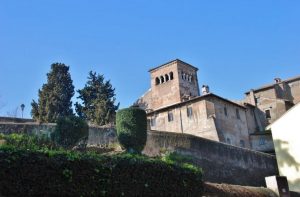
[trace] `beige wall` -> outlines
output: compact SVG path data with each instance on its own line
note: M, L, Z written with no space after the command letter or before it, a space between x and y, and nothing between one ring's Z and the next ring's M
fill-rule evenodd
M290 190L300 192L300 132L300 103L291 109L279 119L268 127L268 129L270 128L272 132L279 171L281 176L287 176L288 181Z
M213 96L208 96L200 100L198 100L187 102L181 105L177 105L164 110L148 114L149 123L151 119L155 119L155 125L151 125L151 130L164 131L189 134L217 141L228 143L237 146L241 146L246 148L250 148L250 143L246 115L246 108L241 107ZM187 116L187 108L192 108L192 117ZM173 113L173 121L168 122L168 113ZM240 118L238 119L236 115L236 109L240 110L239 111ZM224 113L224 107L227 107L227 117Z
M264 130L266 126L272 123L282 116L292 105L300 102L300 78L294 78L296 79L284 81L273 85L269 87L252 92L247 93L245 101L252 104L257 106L256 113L259 121L258 126L261 126L260 130ZM265 110L270 110L271 114L271 118L266 118ZM256 104L254 98L258 98L258 102Z
M243 108L229 102L219 99L215 97L211 97L207 99L214 104L216 115L216 126L218 131L219 137L221 142L229 143L236 146L243 146L249 148L250 148L249 138L249 134L246 115L246 108ZM239 116L239 118L237 117L236 110L238 110ZM224 108L228 109L227 110L227 115L225 114L225 110Z
M179 62L177 66L179 79L180 95L181 97L185 95L190 95L191 97L195 97L200 95L199 90L197 74L197 72L194 68L180 62ZM182 79L182 74L186 74L192 77L192 79L191 81L184 79Z
M181 101L179 91L179 78L177 70L177 66L176 62L172 62L170 63L152 71L151 72L151 97L152 95L151 104L151 109L155 110L156 109L161 108L161 107L173 104L178 103ZM164 76L169 73L173 72L173 80L166 81L163 83L156 85L156 78L159 77Z
M258 117L257 121L259 121L259 125L261 126L260 130L264 130L265 127L275 121L285 113L288 107L287 108L286 100L282 99L283 98L278 98L276 89L274 88L270 88L268 89L262 90L258 92L255 92L253 96L257 100L256 105L257 109L255 113ZM270 110L270 112L271 118L266 118L266 113L265 115L266 110ZM252 100L253 100L251 94L248 94L246 99L248 102ZM282 94L281 96L278 97L282 97Z
M176 106L167 110L165 110L155 114L148 115L149 120L155 118L155 126L151 125L151 130L163 131L167 131L171 132L191 134L197 136L204 137L212 140L219 141L215 125L214 118L209 116L208 115L208 108L209 102L205 101L200 101L180 106ZM187 116L187 108L191 106L193 115L190 117ZM173 113L173 121L168 122L168 113ZM213 113L214 116L214 112L210 112Z
M292 81L288 83L289 87L290 87L291 94L292 100L293 98L293 103L296 104L300 102L300 80L294 80L296 81Z
M137 103L140 107L145 109L154 110L175 104L179 103L183 100L183 96L187 96L194 97L199 96L199 91L197 75L197 69L188 64L178 60L173 61L168 63L157 68L150 70L151 80L151 89L140 98ZM191 77L192 78L182 78L183 75ZM173 79L171 79L170 73L173 73ZM157 85L157 77L160 81ZM160 82L163 77L164 82Z

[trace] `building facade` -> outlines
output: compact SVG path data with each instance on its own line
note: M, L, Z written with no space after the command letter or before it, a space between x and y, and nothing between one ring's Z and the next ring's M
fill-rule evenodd
M278 78L275 84L270 85L254 90L247 92L244 100L238 102L234 102L217 95L210 92L207 85L201 86L201 94L198 83L197 68L180 60L177 59L149 70L151 77L151 87L135 104L146 110L150 130L164 131L190 134L220 142L226 143L241 147L250 148L258 151L269 152L273 152L274 149L271 132L265 130L266 126L274 121L287 111L291 106L300 101L300 77L282 81Z

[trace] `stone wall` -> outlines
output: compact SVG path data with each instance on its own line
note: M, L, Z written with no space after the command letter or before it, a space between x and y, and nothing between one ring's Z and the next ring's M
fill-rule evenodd
M176 151L186 155L190 155L194 157L194 163L202 167L204 171L204 177L205 181L220 183L225 183L255 186L265 186L264 177L278 174L277 166L275 157L270 155L241 148L186 134L175 133L167 132L149 131L148 136L147 143L143 152L150 156L155 156L168 151ZM90 126L88 141L88 146L102 148L111 147L118 144L115 128L111 127L102 127ZM26 133L45 134L49 135L55 129L55 124L21 123L0 123L0 133Z
M219 183L226 183L242 185L257 186L265 186L265 176L278 175L278 171L275 157L271 155L233 146L194 136L185 134L179 134L166 132L150 131L148 135L147 143L145 148L144 153L150 156L158 155L166 151L175 151L187 155L193 156L195 163L202 167L204 174L204 180L207 181Z
M91 126L89 127L88 146L92 147L105 148L109 148L114 146L119 143L118 142L115 128L114 127L104 126Z
M41 124L36 122L26 122L26 121L11 122L13 120L15 121L15 119L11 119L7 122L0 122L0 133L6 134L19 133L42 135L45 135L49 137L50 137L50 135L55 129L56 124L54 123L45 123ZM117 138L115 130L113 127L102 126L98 126L90 125L89 127L88 146L91 146L101 148L105 148L114 146L117 142ZM9 120L5 119L5 121Z
M250 135L250 140L252 149L256 151L272 153L274 153L274 147L272 135L271 133L261 132L263 133L255 133Z
M0 133L6 134L17 133L35 134L40 135L44 134L50 137L50 133L54 131L56 124L52 123L38 124L40 123L32 122L19 123L13 122L0 122Z
M23 123L30 122L34 122L34 120L32 119L19 118L9 117L0 117L0 122L5 123L3 122L8 122Z

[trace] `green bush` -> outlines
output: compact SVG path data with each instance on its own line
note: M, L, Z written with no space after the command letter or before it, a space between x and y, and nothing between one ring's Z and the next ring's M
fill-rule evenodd
M56 123L57 123L55 130L51 135L52 140L57 143L57 144L66 148L72 147L82 139L88 137L89 128L87 123L85 121L78 117L72 116L68 117L63 117L58 119Z
M145 111L139 108L135 107L130 107L132 108L127 108L119 110L116 115L116 124L117 134L119 142L128 152L135 153L140 153L143 149L146 143L147 137L147 120Z
M0 147L0 177L5 177L0 180L0 196L29 196L128 196L201 196L203 188L202 175L201 171L196 171L188 167L175 165L156 159L152 159L144 156L128 154L108 155L82 154L77 152L65 151L30 151L13 149Z
M23 134L10 134L8 135L0 134L0 140L4 140L4 142L2 145L15 147L16 148L22 149L39 150L44 150L44 149L48 150L53 149L57 149L58 147L46 136L40 135L42 136Z

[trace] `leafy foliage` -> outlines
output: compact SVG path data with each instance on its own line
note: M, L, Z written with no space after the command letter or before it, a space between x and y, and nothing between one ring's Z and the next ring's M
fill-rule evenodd
M55 63L51 65L51 69L49 73L47 73L47 83L43 84L42 88L38 92L39 99L37 103L34 99L31 104L32 106L31 114L33 119L37 120L41 122L54 122L60 117L73 115L71 98L73 97L74 93L74 88L72 80L69 71L69 67L64 64L60 63Z
M77 102L75 105L77 114L81 117L94 124L100 125L104 125L109 123L113 123L115 119L115 111L119 108L119 104L115 105L116 98L115 97L115 90L112 86L109 80L105 81L103 75L96 74L96 72L89 71L88 80L84 88L78 91L79 95L78 99L79 97L82 101L82 104Z
M68 116L70 117L62 117L57 120L55 130L51 135L51 138L58 144L64 147L71 147L75 145L79 140L87 137L88 135L89 129L88 125L85 121L78 117L72 116Z
M151 159L142 155L123 154L107 156L91 154L83 154L67 151L30 151L14 149L6 147L0 147L0 177L6 177L0 180L0 188L6 188L0 190L0 195L7 196L32 196L57 196L57 194L64 196L163 196L201 196L203 189L202 174L200 171L196 172L188 168L164 162L158 159Z
M57 149L60 147L58 147L46 136L41 135L41 136L34 135L20 134L10 134L8 135L0 134L0 140L4 140L4 145L6 146L10 146L15 147L20 149L39 150L48 150Z
M117 131L118 139L121 145L129 152L136 152L138 153L142 151L146 143L147 137L147 123L146 112L143 110L139 108L135 107L130 107L132 108L126 108L118 111L116 117L116 127Z

